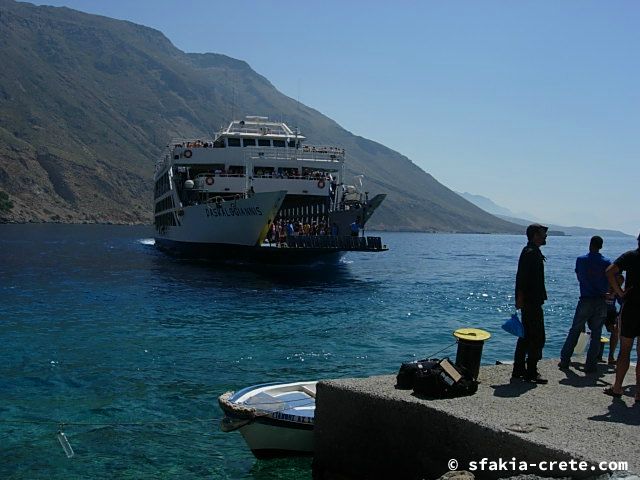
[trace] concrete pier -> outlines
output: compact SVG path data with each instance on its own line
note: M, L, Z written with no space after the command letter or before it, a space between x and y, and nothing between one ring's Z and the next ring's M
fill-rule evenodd
M434 479L449 471L449 460L455 459L458 470L472 470L470 462L478 462L474 474L476 478L501 478L529 474L545 477L586 478L602 475L599 462L628 462L628 475L640 473L640 403L634 403L634 387L627 385L622 399L614 399L601 393L613 380L613 368L600 364L598 374L585 374L580 365L574 363L568 371L558 370L557 360L540 362L541 373L550 380L548 385L538 385L521 381L510 382L511 365L481 367L479 391L473 396L441 400L420 399L409 390L395 390L395 375L319 382L317 388L314 471L316 478L381 479ZM538 469L530 463L567 462L565 471L560 470L564 464L543 464ZM634 383L635 373L631 366L626 383ZM496 462L492 471L489 463L480 471L480 461ZM502 470L497 461L514 462ZM579 461L587 462L587 471L580 471ZM524 461L530 465L522 471Z

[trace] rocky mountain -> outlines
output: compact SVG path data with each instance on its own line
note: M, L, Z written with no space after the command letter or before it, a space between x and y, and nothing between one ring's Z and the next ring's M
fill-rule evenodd
M557 234L573 236L588 236L599 235L605 238L614 237L631 237L631 235L625 233L617 230L592 228L576 226L564 226L548 223L549 231ZM509 216L496 215L499 217L516 224L524 226L529 225L535 221Z
M525 226L535 222L547 223L529 214L524 213L520 214L516 214L507 208L497 204L490 198L480 195L465 192L459 194L464 198L486 211L498 217L510 222L520 225ZM631 235L615 230L590 228L574 226L562 226L548 223L551 232L557 235L588 236L599 235L605 237L627 237Z
M466 192L456 192L460 196L489 213L496 216L504 216L528 218L534 221L542 221L531 214L523 212L516 213L505 207L497 204L491 199L485 196Z
M311 143L333 144L348 149L348 174L364 174L370 194L388 193L387 200L371 220L370 227L403 230L459 232L521 232L521 227L493 216L457 195L402 155L366 138L353 135L328 117L278 92L268 80L251 69L245 62L214 53L201 54L185 53L175 47L161 32L140 25L72 10L0 0L0 196L0 221L40 221L137 223L152 222L152 167L165 146L174 136L209 137L233 116L264 115L296 125ZM376 114L363 109L363 115Z

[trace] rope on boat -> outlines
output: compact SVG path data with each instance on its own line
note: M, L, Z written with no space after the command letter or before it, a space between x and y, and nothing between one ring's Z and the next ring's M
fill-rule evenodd
M218 399L220 407L224 410L230 410L239 416L248 417L254 417L267 416L273 413L281 412L291 408L292 406L297 407L311 405L315 403L315 398L307 398L288 400L285 402L276 399L272 402L268 401L262 401L250 406L243 404L233 403L228 401L235 392L229 391L219 397ZM283 408L276 410L271 410L267 412L262 412L255 406L270 405L276 405L278 404L284 404Z
M223 411L232 411L240 417L253 420L257 415L257 411L255 408L233 403L229 401L229 400L235 392L231 391L226 392L218 398L219 404Z

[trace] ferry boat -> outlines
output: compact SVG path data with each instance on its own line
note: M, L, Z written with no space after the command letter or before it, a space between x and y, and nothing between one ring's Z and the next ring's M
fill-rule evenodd
M346 184L344 170L345 150L337 147L304 145L305 137L289 128L285 123L269 121L268 117L248 116L243 120L234 120L211 139L180 139L172 141L163 157L157 162L155 173L155 245L163 251L193 257L229 261L308 263L318 259L335 260L348 251L387 251L379 237L364 236L365 224L386 196L381 193L370 200L362 185L362 176L357 177L350 184Z

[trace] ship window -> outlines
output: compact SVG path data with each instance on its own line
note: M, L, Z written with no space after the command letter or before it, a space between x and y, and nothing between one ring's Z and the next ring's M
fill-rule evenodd
M244 166L238 166L230 165L228 171L229 175L244 175L245 171L245 170Z
M286 144L284 140L273 140L273 146L276 147L285 147Z
M267 167L257 166L255 167L254 168L254 175L259 176L270 176L274 173L274 168L272 167Z
M295 148L296 146L296 142L295 140L291 140L288 142L288 146L291 148Z
M258 146L263 147L267 147L271 146L270 140L266 139L258 139Z
M245 147L252 146L256 146L256 140L252 138L247 138L243 139L243 146Z
M228 138L227 141L227 145L230 147L239 147L240 145L240 139L238 138Z

